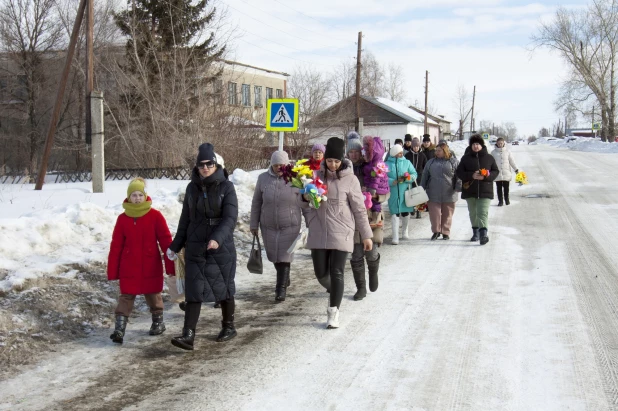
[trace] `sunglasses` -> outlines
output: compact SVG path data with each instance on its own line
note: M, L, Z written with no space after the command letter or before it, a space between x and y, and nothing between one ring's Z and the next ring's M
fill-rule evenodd
M198 168L202 169L207 168L212 168L216 166L216 163L211 161L207 162L203 162L199 164L198 163Z

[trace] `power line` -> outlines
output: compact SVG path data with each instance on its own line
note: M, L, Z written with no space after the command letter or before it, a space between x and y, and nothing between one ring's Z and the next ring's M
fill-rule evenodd
M324 34L307 28L295 23L292 23L286 20L274 15L271 15L260 8L251 4L245 0L239 0L248 5L268 15L286 23L295 27L297 27L302 29L319 35L327 38L330 40L334 39L333 38L332 36L328 36ZM348 43L353 43L348 40L339 40Z
M286 58L303 62L309 64L314 64L326 66L331 67L337 67L335 66L330 64L326 64L314 62L307 61L284 55L279 53L262 47L248 41L241 38L240 40L248 44L261 49L270 53L273 53L285 58Z
M288 5L277 0L272 0L296 12L321 24L325 25L334 29L336 29L334 26L326 24L317 19L302 12ZM342 41L346 41L348 40L338 39L338 40Z
M284 47L306 54L312 54L321 57L331 57L307 51L302 50L289 46L283 44L267 38L260 35L252 32L245 29L243 29L245 32L257 37L259 37L265 40Z
M241 11L230 5L227 6L246 16L254 20L258 21L258 22L288 35L307 42L310 43L314 43L315 45L315 42L295 35L291 33L287 32L262 21ZM325 46L327 48L333 48L333 46ZM321 45L324 46L322 43Z

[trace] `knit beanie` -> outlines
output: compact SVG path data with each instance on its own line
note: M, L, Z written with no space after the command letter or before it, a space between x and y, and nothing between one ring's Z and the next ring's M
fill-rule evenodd
M439 144L444 144L448 145L448 143L445 139L441 139L438 144L441 145Z
M405 140L406 142L408 141L412 141L412 136L410 134L406 134L405 136Z
M393 157L397 156L398 154L403 152L403 147L400 145L396 144L392 146L389 152L390 156Z
M426 142L431 142L431 138L429 134L424 134L423 136L423 140L421 141Z
M129 199L132 193L136 191L143 193L145 197L147 197L146 190L146 183L144 179L142 178L136 178L131 181L127 189L127 199Z
M270 163L272 165L281 165L281 164L285 165L289 164L289 157L287 152L283 151L276 151L272 153Z
M360 136L357 132L353 131L350 131L347 135L347 148L346 153L348 153L353 150L355 150L362 151L363 147L362 142L361 144Z
M325 159L331 158L332 159L343 160L344 156L345 144L344 140L336 137L333 137L328 139L325 149L324 156Z
M202 162L207 161L211 161L217 164L217 159L215 154L214 147L211 143L204 143L199 146L198 151L198 157L197 155L196 165L198 165Z
M402 146L403 146L403 140L401 139L395 139L394 144L398 144Z
M476 143L477 143L484 147L485 146L485 142L481 135L477 134L475 134L471 136L469 140L469 146L471 146Z
M420 142L418 138L416 137L412 139L412 147L420 147Z
M325 146L322 144L317 143L312 146L311 153L313 156L314 151L322 151L324 154L326 149Z

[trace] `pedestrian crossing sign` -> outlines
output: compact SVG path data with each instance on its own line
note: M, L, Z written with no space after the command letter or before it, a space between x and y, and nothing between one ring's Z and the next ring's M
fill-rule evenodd
M299 103L297 99L269 99L267 102L266 129L268 131L298 131Z
M482 135L483 139L488 140L489 138L489 133L483 133Z

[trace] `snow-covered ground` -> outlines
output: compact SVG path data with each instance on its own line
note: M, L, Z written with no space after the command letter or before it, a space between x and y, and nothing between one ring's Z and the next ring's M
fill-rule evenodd
M519 169L526 171L530 185L512 187L511 206L490 208L490 243L483 247L468 241L471 234L464 201L457 204L450 241L430 241L429 217L411 221L411 240L389 246L390 232L381 250L380 288L359 303L351 300L354 290L351 272L346 272L346 291L341 310L341 329L325 330L327 295L314 279L307 250L302 250L292 266L292 282L286 302L274 305L274 270L267 265L263 276L249 274L240 262L238 271L237 318L238 337L224 345L213 342L219 328L220 312L204 306L197 332L196 351L188 354L173 348L168 340L182 329L182 314L177 307L166 306L167 333L159 337L148 337L149 317L139 313L129 324L125 345L113 346L106 326L49 354L0 383L0 409L224 409L267 410L281 409L532 410L615 410L618 403L618 308L618 275L614 238L618 228L618 187L614 182L618 155L574 152L543 145L512 147ZM3 199L0 208L7 217L0 221L29 239L22 241L35 259L66 248L87 264L89 251L101 257L126 186L122 183L101 197L86 193L87 186L70 185L46 188L41 194L15 188L11 198L22 205L15 208ZM176 198L184 182L151 182L150 192L172 226L176 223L179 210ZM243 208L249 206L253 173L234 175L239 191L246 190ZM1 256L14 264L27 264L27 257L11 257L16 251L2 242ZM46 223L53 232L57 220L65 243L43 229ZM49 238L56 248L38 248L39 237ZM450 145L460 158L467 144L456 142ZM84 231L71 232L74 221L86 221ZM30 209L35 199L49 205ZM63 275L62 263L50 274ZM24 212L31 225L18 222Z
M536 140L536 144L543 144L561 148L567 148L571 150L578 151L602 153L618 153L618 143L601 142L599 138L575 137L560 139L543 137Z

